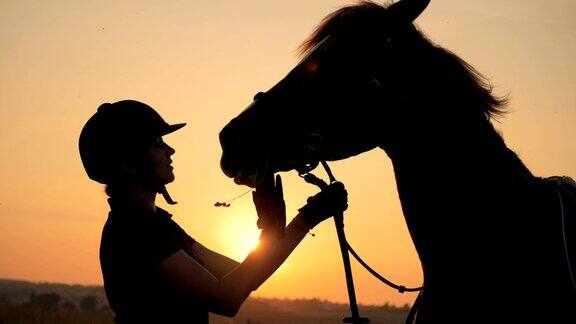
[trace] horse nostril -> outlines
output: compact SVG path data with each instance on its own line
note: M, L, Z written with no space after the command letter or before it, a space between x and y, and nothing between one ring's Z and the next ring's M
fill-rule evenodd
M239 172L239 168L237 164L234 159L229 158L229 156L225 154L223 154L220 161L220 165L222 170L225 175L231 178L235 177Z
M230 124L228 124L220 131L219 136L219 140L222 148L224 149L230 141L230 140L232 137L232 132Z

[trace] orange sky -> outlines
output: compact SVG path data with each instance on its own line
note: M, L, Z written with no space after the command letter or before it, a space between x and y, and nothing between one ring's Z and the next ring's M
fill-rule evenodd
M235 186L219 169L218 131L248 104L255 92L268 89L297 62L296 47L325 15L349 1L220 1L62 1L4 0L0 2L0 224L0 278L91 284L102 284L98 258L99 236L108 211L102 187L86 178L77 151L77 139L81 128L100 103L130 98L150 103L170 122L189 122L189 126L165 139L178 151L173 158L177 180L168 188L179 204L168 208L182 227L205 245L241 261L258 234L255 225L256 215L249 198L237 200L229 209L214 209L213 203L242 193L246 188ZM462 56L492 80L499 94L511 93L510 113L497 125L506 140L535 174L543 176L561 174L576 176L576 68L571 60L576 56L576 2L569 0L540 1L462 0L434 0L418 22L431 39ZM346 215L346 230L350 243L373 267L394 280L409 285L421 284L421 269L402 216L390 162L383 151L372 151L357 158L332 164L335 175L346 184L350 194L350 208ZM315 238L309 236L274 276L255 293L261 297L318 298L347 302L345 283L333 222L319 225ZM354 265L358 300L362 303L412 303L414 294L397 294ZM287 208L292 215L315 190L292 173L284 174Z

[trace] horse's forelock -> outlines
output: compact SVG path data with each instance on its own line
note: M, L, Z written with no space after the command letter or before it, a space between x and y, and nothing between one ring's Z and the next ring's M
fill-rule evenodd
M392 3L379 4L371 1L362 0L357 4L345 6L333 12L323 19L321 23L316 28L312 34L300 45L298 51L301 57L308 55L316 45L328 36L333 35L337 35L346 32L353 31L365 32L367 25L376 23L382 19L385 15L386 10Z

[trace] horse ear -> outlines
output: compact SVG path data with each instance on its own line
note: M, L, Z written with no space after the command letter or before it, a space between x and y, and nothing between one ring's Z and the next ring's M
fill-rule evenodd
M387 11L390 16L394 18L394 20L400 23L405 23L409 24L413 22L426 8L430 2L430 0L401 0L393 4L388 7Z

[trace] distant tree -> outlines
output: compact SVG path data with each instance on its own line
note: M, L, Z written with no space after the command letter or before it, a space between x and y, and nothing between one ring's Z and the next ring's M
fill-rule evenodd
M80 309L85 312L94 312L97 310L98 306L98 301L95 295L89 295L82 297L80 301Z
M45 310L53 309L57 309L61 298L59 294L53 293L43 293L36 295L35 293L31 293L29 302L24 305L32 308L37 308Z
M63 302L60 307L65 310L72 311L76 311L77 309L76 305L73 303L69 301L65 301L67 302Z
M0 306L2 305L6 306L10 306L11 304L11 302L8 296L4 294L1 294L0 297Z

